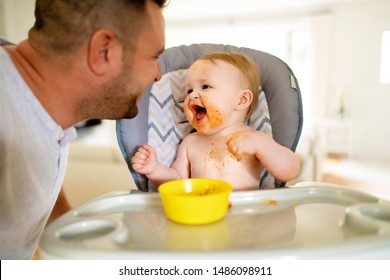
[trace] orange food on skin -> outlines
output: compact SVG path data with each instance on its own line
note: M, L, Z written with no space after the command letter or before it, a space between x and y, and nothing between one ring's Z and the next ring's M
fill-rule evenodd
M209 102L205 95L202 99L202 103L204 104L204 108L207 110L204 116L200 119L198 118L196 113L194 113L191 107L190 102L188 98L186 99L184 109L187 117L191 125L196 129L198 133L202 134L206 134L210 129L216 128L223 123L223 117L217 106Z
M267 204L273 205L277 205L279 203L275 200L271 199L265 199L267 200L263 200L262 203Z

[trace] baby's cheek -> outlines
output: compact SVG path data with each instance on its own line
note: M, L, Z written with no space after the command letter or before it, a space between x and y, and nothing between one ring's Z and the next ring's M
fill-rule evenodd
M192 109L191 111L189 108L189 106L187 101L185 101L183 108L185 116L186 116L187 120L191 123L192 123L193 117Z
M214 108L211 108L212 111L210 119L210 126L211 128L215 128L219 126L223 123L223 118L221 113L218 109Z

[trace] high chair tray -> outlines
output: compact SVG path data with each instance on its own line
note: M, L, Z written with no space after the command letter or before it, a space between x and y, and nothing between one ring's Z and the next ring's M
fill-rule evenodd
M67 213L48 226L41 239L41 257L47 259L274 259L390 259L390 202L359 192L337 187L321 186L301 187L245 192L232 192L230 198L231 205L225 218L215 223L199 226L186 226L171 221L165 216L158 193L113 193L93 200Z

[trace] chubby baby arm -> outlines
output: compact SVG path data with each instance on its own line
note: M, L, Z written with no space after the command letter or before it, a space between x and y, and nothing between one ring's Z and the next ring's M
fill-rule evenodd
M144 144L143 145L139 147L137 152L135 154L131 159L132 166L134 170L138 173L146 175L146 176L151 175L155 172L156 172L158 165L162 164L158 161L157 155L154 149L150 145Z
M300 164L299 159L296 154L287 148L277 143L273 138L262 132L258 131L240 131L228 135L226 139L226 143L229 151L240 161L244 155L254 155L270 173L274 178L284 182L290 181L298 176L300 169Z
M132 166L134 170L138 173L143 174L157 186L165 182L172 180L179 179L179 176L176 170L165 166L159 161L155 150L150 145L144 144L139 147L137 152L135 154L131 159Z
M238 161L240 161L244 155L255 155L257 151L257 146L259 145L260 141L254 132L255 131L240 131L233 133L229 134L226 138L226 144L228 149L231 154L235 156Z

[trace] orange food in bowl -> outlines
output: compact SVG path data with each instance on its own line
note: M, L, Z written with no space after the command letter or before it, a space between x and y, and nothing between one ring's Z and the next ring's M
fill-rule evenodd
M208 224L222 219L226 214L229 204L229 195L233 188L229 183L220 180L200 178L192 178L188 179L176 180L164 183L158 189L161 197L164 210L168 218L173 221L181 224L194 225Z

